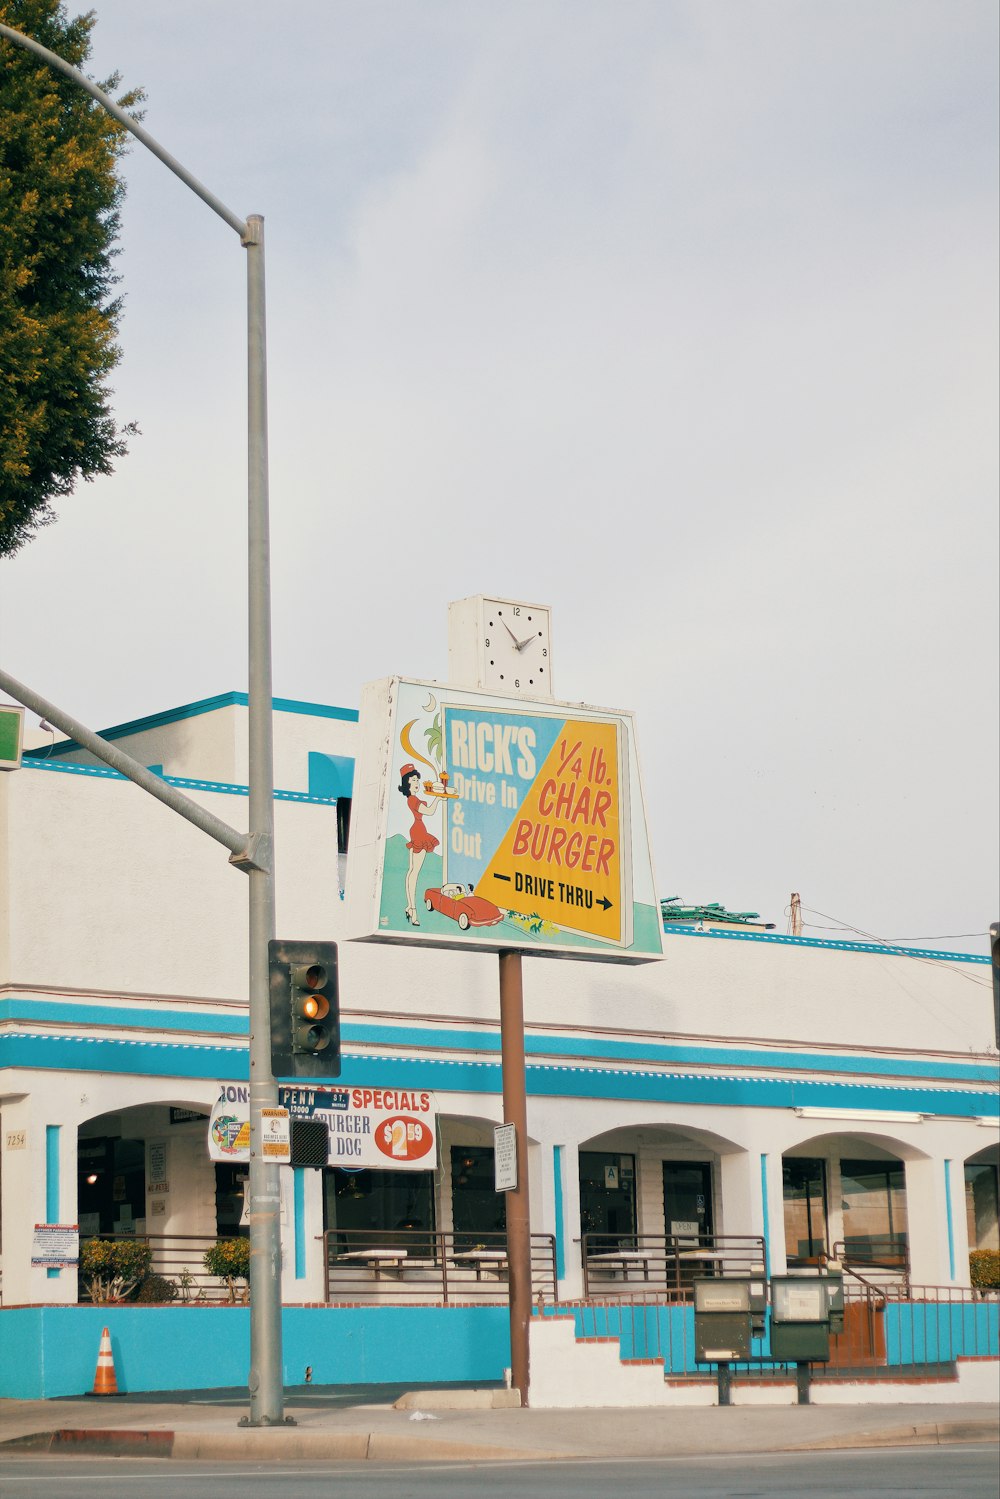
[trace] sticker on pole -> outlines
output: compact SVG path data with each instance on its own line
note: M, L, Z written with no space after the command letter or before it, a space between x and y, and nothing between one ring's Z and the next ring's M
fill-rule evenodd
M276 1108L262 1108L261 1113L261 1132L262 1136L261 1153L264 1158L279 1163L290 1163L291 1153L289 1111L281 1106Z

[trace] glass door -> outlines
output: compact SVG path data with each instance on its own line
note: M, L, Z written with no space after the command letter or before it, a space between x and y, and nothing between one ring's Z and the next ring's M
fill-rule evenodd
M579 1155L581 1233L606 1235L616 1240L618 1248L634 1248L636 1227L635 1158L630 1154L581 1151Z
M663 1166L664 1213L665 1234L689 1241L693 1245L713 1233L712 1163L708 1161L676 1161L664 1160Z

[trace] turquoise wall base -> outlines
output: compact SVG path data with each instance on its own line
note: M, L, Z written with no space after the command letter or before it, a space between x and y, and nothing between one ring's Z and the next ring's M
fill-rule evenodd
M86 1394L92 1389L102 1328L109 1327L118 1388L125 1393L246 1386L249 1372L249 1310L244 1307L109 1306L11 1307L0 1311L0 1398L35 1399ZM499 1382L510 1363L509 1316L507 1307L285 1307L281 1321L285 1386L302 1385L309 1365L313 1384L423 1384L447 1381Z

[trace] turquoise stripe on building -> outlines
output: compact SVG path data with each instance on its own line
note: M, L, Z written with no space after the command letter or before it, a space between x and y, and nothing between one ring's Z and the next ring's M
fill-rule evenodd
M944 1163L945 1206L948 1250L949 1258L949 1275L951 1280L955 1280L956 1264L953 1217L951 1194L951 1160L945 1158Z
M101 738L112 741L231 706L248 706L248 694L243 692L228 692L107 728L100 731ZM359 718L359 710L282 698L272 698L272 710L312 717L357 722ZM25 756L50 758L77 751L80 747L74 740L26 751Z
M46 1128L45 1183L45 1201L46 1221L51 1224L58 1223L60 1219L60 1142L61 1126L49 1124ZM51 1267L47 1269L47 1279L59 1278L60 1268Z
M85 776L93 778L125 782L129 779L115 770L105 767L71 762L65 763L50 760L22 761L24 768L54 773ZM156 767L156 772L165 783L182 789L249 798L249 787L240 784L211 781L188 777L164 776L160 767ZM275 789L273 793L274 800L279 802L288 801L327 806L335 806L335 798L297 791Z
M817 1107L892 1110L969 1118L998 1113L997 1094L951 1088L931 1089L793 1078L727 1077L699 1074L527 1064L527 1088L531 1095L705 1104L726 1107ZM248 1079L248 1049L24 1034L0 1035L0 1066L72 1071L102 1071L125 1074L241 1081ZM500 1063L491 1062L353 1055L345 1052L339 1086L373 1085L499 1095L502 1091Z
M674 1045L529 1034L525 1042L527 1055L650 1063L674 1066L760 1068L843 1074L858 1074L929 1081L950 1080L971 1085L993 1083L997 1069L987 1064L938 1062L846 1054L814 1054L810 1052L742 1049L723 1045ZM91 1003L12 998L0 1001L0 1020L52 1023L95 1028L127 1027L135 1030L245 1036L250 1032L246 1012L227 1014L159 1009L131 1004L119 1007ZM344 1023L341 1036L346 1043L404 1049L416 1047L500 1055L499 1032L429 1026L390 1026Z
M558 1280L565 1278L565 1239L563 1197L563 1147L556 1144L553 1148L554 1209L556 1275Z
M293 1185L294 1253L294 1271L296 1280L304 1279L306 1275L305 1182L305 1168L297 1167L292 1170Z

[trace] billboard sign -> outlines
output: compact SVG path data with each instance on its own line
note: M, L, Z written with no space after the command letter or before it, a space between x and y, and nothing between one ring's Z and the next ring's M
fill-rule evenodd
M662 955L662 934L645 815L632 714L583 706L497 697L485 692L393 678L367 686L362 700L361 747L353 808L348 889L351 935L371 940L410 941L448 947L512 948L566 956L644 961Z

